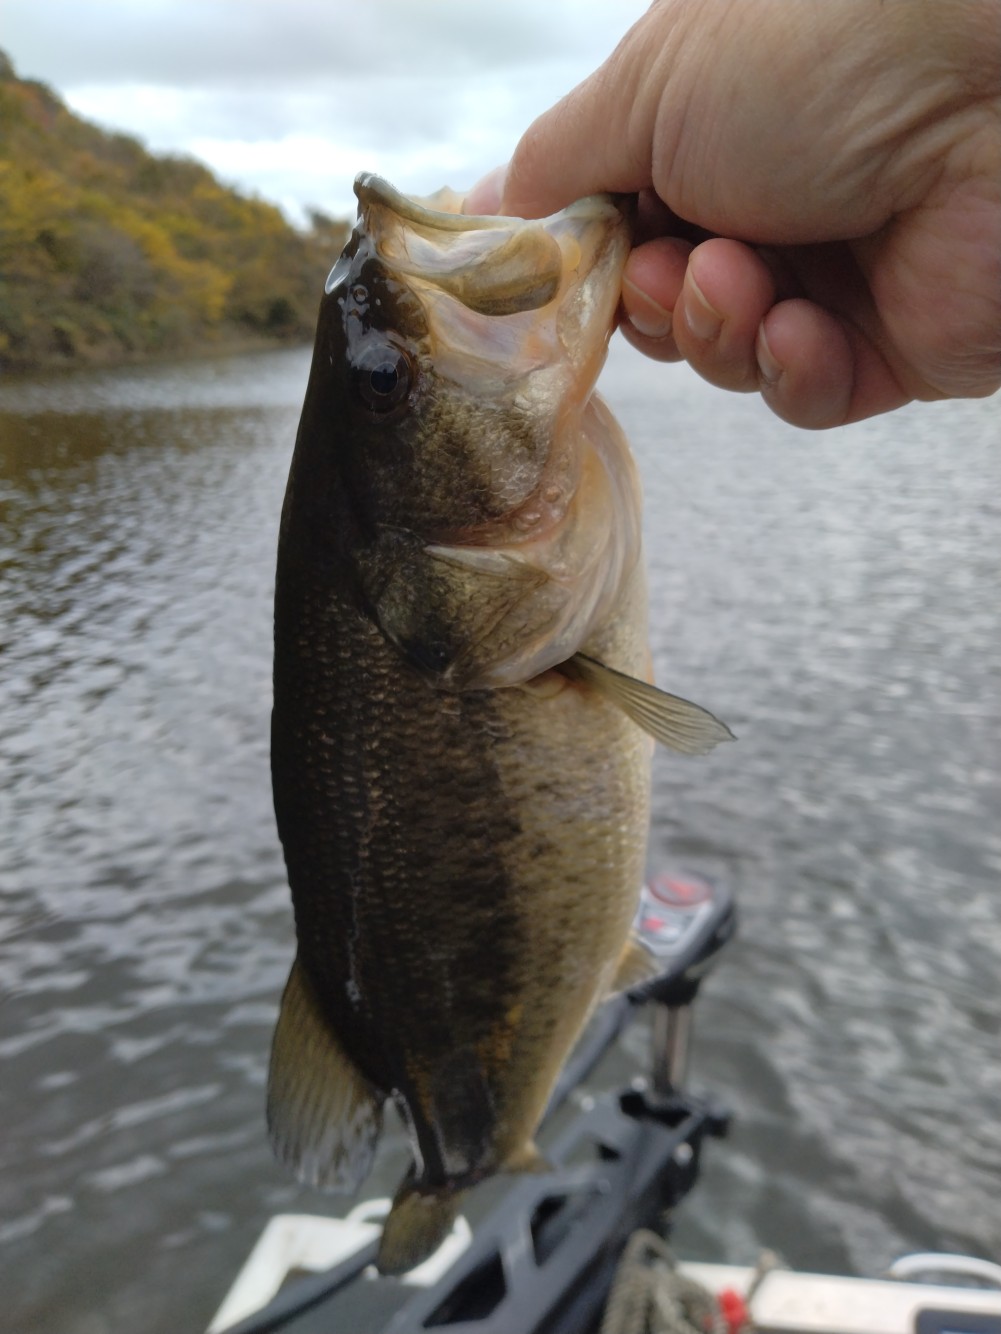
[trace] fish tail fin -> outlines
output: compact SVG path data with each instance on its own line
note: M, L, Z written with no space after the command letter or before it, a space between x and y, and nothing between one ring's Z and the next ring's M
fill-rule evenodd
M310 1185L341 1191L354 1191L369 1172L380 1127L383 1097L365 1078L345 1053L321 1011L298 958L289 975L272 1044L267 1103L267 1118L270 1141L279 1160L293 1167L300 1179Z
M424 1261L435 1252L448 1235L457 1216L461 1193L452 1188L435 1191L422 1191L415 1182L412 1173L398 1191L384 1225L376 1264L382 1275L397 1275L408 1271Z

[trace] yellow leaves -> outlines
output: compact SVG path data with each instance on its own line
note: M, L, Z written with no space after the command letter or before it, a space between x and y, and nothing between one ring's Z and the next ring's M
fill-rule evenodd
M65 211L59 177L43 168L0 160L0 243L12 244L16 240L31 239L37 231Z
M225 188L203 165L180 157L154 157L127 135L110 135L72 115L43 85L24 82L0 75L0 272L4 277L0 314L0 360L30 364L52 357L89 357L165 349L190 349L228 329L303 340L311 336L323 281L348 229L326 218L308 234L293 230L276 207Z
M219 324L223 317L228 295L234 280L233 276L212 265L185 261L178 258L175 262L175 276L181 284L188 303L202 321L209 327Z

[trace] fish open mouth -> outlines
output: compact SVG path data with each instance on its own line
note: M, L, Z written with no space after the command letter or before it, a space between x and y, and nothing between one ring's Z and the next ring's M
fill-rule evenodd
M580 200L553 216L541 220L462 214L462 195L446 188L427 198L409 198L376 174L362 173L355 181L360 223L384 262L408 280L431 284L455 298L469 310L485 316L505 316L540 310L559 298L562 306L571 290L587 292L587 299L576 303L593 315L595 288L607 289L609 275L621 265L628 245L629 225L623 205L607 195ZM585 321L579 318L567 336L580 337ZM612 314L618 298L618 282L614 283ZM607 340L608 322L601 334Z

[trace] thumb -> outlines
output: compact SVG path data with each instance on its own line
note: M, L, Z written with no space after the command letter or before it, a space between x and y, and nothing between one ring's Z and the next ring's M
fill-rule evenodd
M509 215L533 217L546 216L581 198L598 192L635 193L651 184L651 143L658 98L651 96L652 81L646 76L649 53L644 50L642 18L630 31L605 63L530 126L516 147L508 168L499 211Z
M468 215L491 215L499 213L508 167L504 164L493 169L478 181L467 193L463 201L462 212Z

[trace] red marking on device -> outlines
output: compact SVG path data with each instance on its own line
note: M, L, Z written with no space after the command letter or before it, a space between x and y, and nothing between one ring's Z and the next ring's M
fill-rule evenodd
M706 882L696 879L682 879L663 874L653 878L648 885L651 895L660 902L673 907L688 907L709 901L712 897L712 889Z

